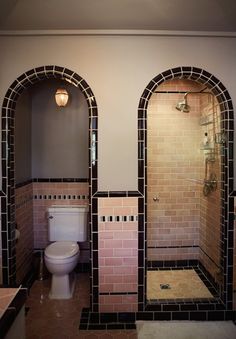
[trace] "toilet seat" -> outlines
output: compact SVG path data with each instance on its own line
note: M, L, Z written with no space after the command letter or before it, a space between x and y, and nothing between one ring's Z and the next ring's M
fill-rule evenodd
M45 252L45 256L51 259L57 260L62 259L70 258L78 254L79 252L79 244L78 246L77 242L69 241L58 241L60 242L55 242L46 247Z

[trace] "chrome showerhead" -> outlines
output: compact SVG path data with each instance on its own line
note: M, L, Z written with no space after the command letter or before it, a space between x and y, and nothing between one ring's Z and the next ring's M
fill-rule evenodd
M187 103L187 94L188 94L187 92L184 96L184 97L183 101L178 102L176 106L176 109L182 112L188 113L190 109L190 107Z

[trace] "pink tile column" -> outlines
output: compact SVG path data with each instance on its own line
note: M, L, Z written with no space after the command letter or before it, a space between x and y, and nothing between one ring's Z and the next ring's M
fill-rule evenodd
M16 205L16 210L15 214L16 222L16 226L20 233L20 237L16 244L16 275L17 283L20 284L27 274L31 268L33 255L33 220L32 197L32 183L15 189Z
M99 233L98 237L99 241L98 246L99 268L99 312L137 311L137 297L138 273L138 227L137 216L138 212L137 208L138 198L101 198L98 203Z

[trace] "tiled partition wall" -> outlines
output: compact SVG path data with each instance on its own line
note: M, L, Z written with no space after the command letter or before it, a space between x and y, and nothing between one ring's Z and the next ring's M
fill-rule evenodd
M28 182L23 185L18 185L15 191L16 201L16 216L15 214L16 221L16 225L17 229L20 233L19 239L16 242L16 280L17 284L21 283L30 270L32 266L32 261L34 244L33 223L33 191L31 182Z
M98 216L99 220L98 229L98 253L99 275L99 312L116 312L118 311L133 312L137 311L138 295L138 282L137 280L138 274L138 213L137 198L100 198L98 201Z

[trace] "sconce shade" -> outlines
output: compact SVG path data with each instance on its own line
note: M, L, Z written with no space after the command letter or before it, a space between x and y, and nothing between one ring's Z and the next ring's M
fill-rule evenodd
M65 107L68 101L69 97L69 95L66 89L60 88L58 88L55 95L55 99L58 106L63 107Z

